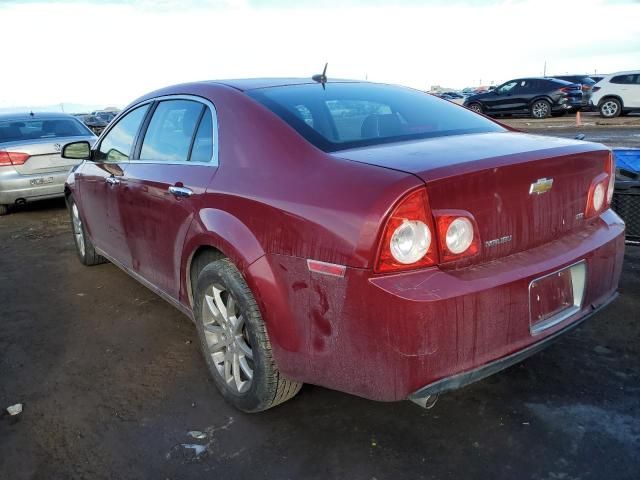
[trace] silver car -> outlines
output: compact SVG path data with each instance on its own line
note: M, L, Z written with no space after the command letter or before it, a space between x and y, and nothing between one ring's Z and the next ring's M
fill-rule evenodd
M10 205L63 196L64 184L70 170L78 161L63 159L60 154L63 145L74 141L85 140L93 144L97 137L80 121L71 115L59 113L32 113L28 114L0 114L0 215L6 214Z

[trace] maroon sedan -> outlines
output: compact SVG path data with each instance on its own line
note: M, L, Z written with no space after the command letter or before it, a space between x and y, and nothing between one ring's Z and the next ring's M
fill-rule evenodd
M381 401L409 399L428 407L437 394L474 382L532 355L615 299L623 258L624 224L609 207L613 189L613 165L610 150L598 144L520 134L462 107L411 89L364 82L263 79L192 83L167 88L137 99L108 126L92 149L85 141L65 145L64 156L85 161L69 175L66 191L78 254L85 266L110 260L194 320L208 367L224 398L243 411L260 411L292 398L306 382Z

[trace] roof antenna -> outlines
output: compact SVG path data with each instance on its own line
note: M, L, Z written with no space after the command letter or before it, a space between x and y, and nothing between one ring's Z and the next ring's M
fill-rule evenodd
M312 76L312 80L321 84L324 90L326 88L325 85L327 82L327 78L326 74L328 63L325 63L325 66L323 71L322 74L316 74Z
M31 118L32 117L34 117L34 113L32 110L30 113Z

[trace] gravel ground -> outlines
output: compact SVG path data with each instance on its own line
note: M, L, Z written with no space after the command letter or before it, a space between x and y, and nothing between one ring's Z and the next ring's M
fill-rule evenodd
M539 480L638 479L640 475L640 329L640 247L628 247L619 298L609 308L543 352L506 371L457 392L444 395L433 410L425 411L410 403L376 403L307 384L293 401L257 416L240 414L222 401L209 377L197 346L195 329L187 318L110 264L87 268L77 262L63 201L29 205L0 220L0 479L116 478L121 479L259 478L440 479L526 479ZM25 410L14 418L3 409L20 402ZM187 432L201 431L205 438L193 438Z

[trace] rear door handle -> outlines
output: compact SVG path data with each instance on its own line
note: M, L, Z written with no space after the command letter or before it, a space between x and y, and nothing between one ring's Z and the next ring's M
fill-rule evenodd
M170 186L168 189L169 193L173 194L176 197L189 197L193 195L193 191L190 189L185 187L175 186Z
M111 185L116 185L120 184L120 180L118 178L111 176L113 177L109 177L105 178L105 182Z

